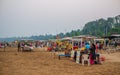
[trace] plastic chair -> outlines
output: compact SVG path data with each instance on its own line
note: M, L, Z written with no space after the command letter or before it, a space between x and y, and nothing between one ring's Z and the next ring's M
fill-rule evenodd
M85 63L86 60L88 62L88 66L90 66L90 62L89 55L85 54L83 54L82 57L82 65L86 64Z

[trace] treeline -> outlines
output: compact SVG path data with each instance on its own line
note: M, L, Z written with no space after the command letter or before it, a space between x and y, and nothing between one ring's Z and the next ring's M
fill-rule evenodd
M72 30L71 32L68 32L64 34L65 33L60 33L56 35L51 35L51 34L49 35L45 34L47 35L34 36L29 37L29 39L42 40L54 39L59 38L57 39L67 37L77 36L81 35L81 33L80 29L76 30Z
M0 38L0 40L11 41L23 39L27 39L42 40L54 39L59 38L70 37L82 35L91 35L100 37L103 36L107 36L113 34L113 33L120 34L120 15L119 15L115 17L110 17L106 19L104 19L102 18L95 21L93 21L86 23L83 29L81 31L79 27L78 30L73 30L70 32L68 32L64 34L65 33L60 33L56 35L50 35L52 34L47 35L49 34L36 36L24 37L19 37L5 38Z
M82 35L91 35L99 37L106 36L108 36L112 34L120 34L120 15L114 17L110 17L106 19L104 19L102 18L95 21L93 21L86 23L83 29L82 30L78 29L79 30L73 30L70 32L68 32L64 34L65 33L60 33L56 35L48 35L42 36L44 35L36 36L29 37L32 39L39 39L43 40L52 39L59 38L70 37Z
M82 31L82 34L87 34L97 36L101 36L99 37L103 36L107 36L113 34L113 33L120 34L120 15L119 15L115 17L110 17L106 19L108 20L106 20L102 18L98 20L90 22L89 22L86 24L85 25Z

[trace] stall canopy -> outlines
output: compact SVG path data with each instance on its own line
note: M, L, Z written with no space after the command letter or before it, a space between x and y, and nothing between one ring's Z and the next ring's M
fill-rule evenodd
M72 40L72 37L64 37L66 38L62 38L61 41L68 41Z
M116 38L120 38L120 34L114 34L112 35L103 37L106 38L112 39Z

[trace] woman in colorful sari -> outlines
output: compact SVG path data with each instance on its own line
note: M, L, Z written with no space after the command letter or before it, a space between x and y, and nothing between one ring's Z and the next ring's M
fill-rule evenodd
M93 65L94 63L95 58L96 60L95 49L96 49L94 44L92 44L90 50L90 64Z

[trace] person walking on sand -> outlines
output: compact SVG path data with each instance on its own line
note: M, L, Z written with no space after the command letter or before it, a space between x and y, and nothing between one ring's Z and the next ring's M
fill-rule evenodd
M18 44L18 53L20 51L21 47L20 41Z

